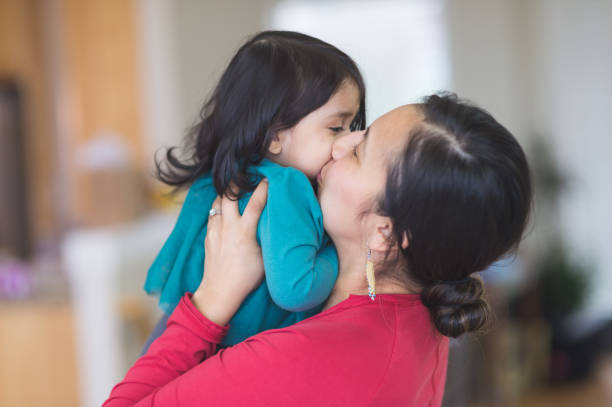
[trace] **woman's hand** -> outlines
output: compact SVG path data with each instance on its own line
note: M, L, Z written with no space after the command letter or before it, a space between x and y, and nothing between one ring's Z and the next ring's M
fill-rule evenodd
M256 241L256 233L258 221L267 199L267 181L263 180L257 187L251 197L241 217L237 201L233 201L225 197L217 197L212 206L222 213L208 217L207 234L205 241L205 271L202 282L192 297L192 302L205 317L222 326L226 325L238 309L247 295L261 283L264 275L264 270L261 250Z

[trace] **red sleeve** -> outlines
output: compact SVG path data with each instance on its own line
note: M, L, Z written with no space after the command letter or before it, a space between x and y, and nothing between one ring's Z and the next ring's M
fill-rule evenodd
M109 407L151 405L170 405L159 399L160 390L177 386L177 378L196 366L202 361L214 354L216 347L228 330L228 327L222 327L206 319L195 307L190 300L192 294L186 294L182 299L168 321L166 330L150 347L147 353L137 360L121 382L113 388L109 398L103 405Z
M270 407L279 406L360 405L371 398L386 374L391 356L390 335L380 335L381 329L367 329L369 318L362 323L344 315L344 323L332 314L284 328L265 331L214 354L215 348L227 329L210 322L195 308L187 296L183 298L170 318L166 331L152 345L148 353L137 361L120 384L115 386L104 406L108 407L143 406L215 406L221 407L260 406Z

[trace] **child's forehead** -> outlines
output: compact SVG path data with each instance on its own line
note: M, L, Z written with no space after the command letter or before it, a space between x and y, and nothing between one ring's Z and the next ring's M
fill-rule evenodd
M324 105L317 109L324 117L345 119L354 117L359 109L360 101L360 92L356 85L351 82L344 82L339 88Z

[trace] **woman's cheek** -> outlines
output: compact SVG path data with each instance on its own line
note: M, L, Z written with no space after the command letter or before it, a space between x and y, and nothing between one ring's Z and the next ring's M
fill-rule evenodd
M347 231L346 229L353 225L357 215L355 206L359 197L354 196L354 189L350 179L343 178L339 172L333 170L340 170L340 168L331 168L326 173L323 192L321 196L321 204L325 226L328 231L344 235Z

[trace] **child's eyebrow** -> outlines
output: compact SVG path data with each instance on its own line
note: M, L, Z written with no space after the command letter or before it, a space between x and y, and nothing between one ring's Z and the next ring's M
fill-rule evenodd
M349 118L355 115L355 112L352 112L347 111L343 112L340 112L334 113L329 116L329 118L333 118L338 117L342 119Z

